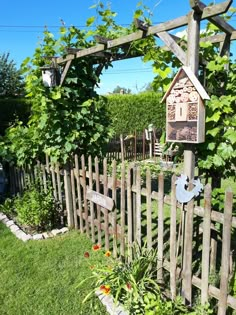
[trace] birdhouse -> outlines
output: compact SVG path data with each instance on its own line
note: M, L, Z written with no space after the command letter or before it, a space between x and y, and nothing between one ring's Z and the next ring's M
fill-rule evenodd
M201 143L205 141L205 108L204 101L210 99L204 88L189 67L183 66L179 71L173 80L170 87L161 101L166 101L166 141L171 142L196 143Z
M42 73L42 77L44 86L49 87L57 86L58 84L58 80L59 74L57 68L56 68L52 66L43 66L45 67L41 67Z

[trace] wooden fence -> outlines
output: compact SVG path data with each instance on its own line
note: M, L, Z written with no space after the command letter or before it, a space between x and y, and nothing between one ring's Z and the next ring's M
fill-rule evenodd
M145 176L141 176L141 169L132 162L127 169L123 163L118 175L117 168L117 163L114 159L110 166L107 162L107 158L100 162L98 158L94 159L75 156L74 164L63 169L47 160L45 165L39 163L31 170L11 168L11 189L13 193L23 191L26 179L31 180L39 176L42 189L47 190L47 181L52 182L54 197L60 204L65 213L65 224L86 234L93 242L102 244L106 250L111 250L114 257L132 260L132 245L135 241L142 246L145 241L148 248L157 248L157 281L169 286L167 291L172 299L181 294L185 299L190 305L200 293L202 304L206 303L210 298L218 301L218 315L226 314L236 307L236 298L229 294L229 284L235 276L235 241L232 237L236 231L236 217L232 217L233 199L233 194L231 190L226 190L224 213L212 210L211 201L211 186L207 184L204 190L203 198L197 203L201 206L196 206L194 201L189 202L186 206L181 206L176 199L176 179L174 174L172 178L160 174L154 178L148 169Z

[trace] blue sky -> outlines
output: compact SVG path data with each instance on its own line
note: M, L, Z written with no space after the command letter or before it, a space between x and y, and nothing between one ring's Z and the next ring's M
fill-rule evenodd
M17 68L26 57L31 57L43 36L44 25L57 36L57 31L61 25L60 20L62 19L68 26L73 25L84 28L87 19L95 14L94 9L89 9L89 7L95 4L97 0L70 0L66 1L56 0L43 0L39 1L25 0L12 0L1 2L0 21L0 53L10 52L10 57L16 62ZM112 68L106 71L101 78L101 93L105 93L112 92L117 85L128 88L135 92L139 91L154 78L150 64L143 63L139 57L135 59L115 62ZM143 0L143 3L150 8L153 13L152 20L155 24L166 21L185 15L190 11L189 0ZM130 24L133 18L134 11L139 0L110 0L111 7L117 14L116 21L120 24ZM205 4L212 2L219 3L224 0L217 0L213 1L205 0ZM236 18L233 18L232 25L236 28ZM204 21L201 28L204 28ZM104 0L103 3L108 3Z

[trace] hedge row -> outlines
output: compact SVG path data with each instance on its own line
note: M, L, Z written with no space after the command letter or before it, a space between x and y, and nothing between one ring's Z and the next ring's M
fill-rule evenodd
M153 92L145 92L138 94L133 95L127 94L122 95L116 94L107 96L108 101L107 104L107 109L110 115L112 122L112 126L116 134L127 133L131 133L135 130L138 131L142 131L147 128L149 124L153 124L157 129L163 129L165 126L165 105L161 101L161 95L157 93Z

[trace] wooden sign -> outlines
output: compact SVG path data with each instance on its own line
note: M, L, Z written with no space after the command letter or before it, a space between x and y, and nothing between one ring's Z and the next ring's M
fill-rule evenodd
M182 67L174 79L170 87L163 98L163 101L166 100L166 141L172 142L195 143L201 143L205 141L205 110L204 101L209 99L208 95L197 78L189 67Z
M88 189L87 192L87 199L99 205L104 208L109 210L113 210L114 206L114 202L112 198L105 196L102 194L92 190Z

